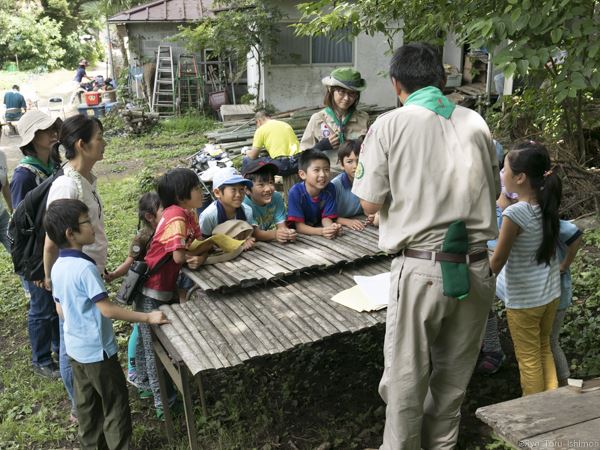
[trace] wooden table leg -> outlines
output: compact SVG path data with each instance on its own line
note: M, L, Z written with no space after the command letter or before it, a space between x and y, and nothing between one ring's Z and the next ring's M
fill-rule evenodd
M166 378L164 372L164 364L170 364L170 361L163 361L163 350L161 345L154 332L152 333L153 343L153 348L155 355L156 366L160 389L160 394L164 415L166 432L169 443L174 442L175 437L174 428L167 392Z
M189 443L192 450L198 450L199 448L197 438L197 433L195 423L195 418L190 387L190 379L191 375L188 369L184 364L180 368L182 392L187 430Z
M202 413L206 418L208 414L204 391L202 382L201 375L197 374L195 378L201 402L202 409Z

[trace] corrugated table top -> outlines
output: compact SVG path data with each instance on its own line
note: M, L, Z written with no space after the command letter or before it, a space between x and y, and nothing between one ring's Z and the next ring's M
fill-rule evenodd
M206 292L223 291L234 288L251 286L263 282L285 277L308 270L322 270L382 254L378 248L378 229L370 226L360 232L346 229L343 235L332 240L317 236L298 235L296 242L287 244L258 242L252 250L243 253L233 260L218 264L202 266L197 270L184 269L184 273L198 286Z
M331 301L331 296L355 285L352 276L357 275L374 275L389 271L391 259L386 256L380 256L334 269L331 263L326 271L313 270L252 287L221 292L215 291L199 295L195 299L182 304L166 305L161 307L172 323L159 327L173 349L194 375L203 371L234 366L253 358L283 352L301 344L314 342L336 334L354 332L385 322L385 310L371 313L360 313ZM335 249L324 248L318 255L325 253L331 261L339 256ZM365 250L359 245L355 245L354 251L362 254ZM328 241L333 246L340 241Z

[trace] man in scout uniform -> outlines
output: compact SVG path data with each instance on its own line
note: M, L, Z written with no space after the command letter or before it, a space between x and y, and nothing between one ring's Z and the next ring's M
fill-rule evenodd
M478 355L485 322L494 296L495 280L490 271L485 242L497 235L495 200L499 193L498 163L489 130L483 119L473 111L453 104L442 95L444 71L438 51L427 45L416 43L403 46L395 52L390 67L391 79L395 92L404 106L381 116L371 127L363 145L352 191L360 198L365 214L380 212L380 249L396 256L392 263L392 285L388 309L384 351L385 365L379 391L387 406L382 450L453 449L457 443L461 404Z
M366 88L366 82L358 71L349 67L344 67L333 70L329 76L322 79L322 84L328 88L323 101L326 108L312 115L301 139L300 146L301 151L316 147L327 154L334 164L338 157L333 150L337 150L338 146L348 139L356 139L365 134L368 126L368 113L356 109L360 99L360 92Z

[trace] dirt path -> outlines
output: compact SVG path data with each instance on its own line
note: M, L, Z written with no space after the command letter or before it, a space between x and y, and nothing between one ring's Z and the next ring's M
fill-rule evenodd
M29 74L24 80L21 73L20 81L17 79L13 82L19 85L21 91L27 100L37 101L38 109L44 112L48 112L48 99L52 97L62 97L65 105L65 118L77 113L77 105L66 105L75 89L75 84L73 81L74 71L62 69L51 73L39 74ZM7 135L7 129L3 126L3 131L0 135L0 151L5 152L10 173L18 163L22 156L19 146L21 142L20 136L11 136ZM106 77L106 63L99 63L97 66L87 72L90 77L97 75L102 75ZM4 97L4 91L0 91L0 98ZM57 111L51 114L59 114Z

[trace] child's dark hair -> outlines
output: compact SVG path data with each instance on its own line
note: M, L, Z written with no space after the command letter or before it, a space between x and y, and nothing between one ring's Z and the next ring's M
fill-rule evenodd
M542 219L543 237L542 242L536 253L536 259L539 264L544 263L548 265L555 254L559 239L559 209L562 193L562 185L560 179L551 165L551 161L547 150L544 145L531 141L527 141L520 144L513 150L509 152L507 160L514 175L522 173L526 175L535 194L542 211Z
M300 154L299 159L298 165L298 169L306 172L310 165L314 161L321 160L326 161L329 165L330 163L329 157L324 153L318 150L312 149L308 149Z
M156 216L161 204L160 198L156 192L147 192L141 196L138 202L138 229L141 228L142 223L151 226L145 216L146 213Z
M58 199L49 204L44 217L44 228L50 239L60 248L66 247L69 243L66 237L66 231L70 229L75 232L79 232L79 220L81 215L89 212L89 208L81 201L77 199Z
M157 184L157 190L163 209L173 205L177 205L182 201L190 199L192 190L200 185L199 177L190 169L184 168L176 168L168 171L159 178Z
M276 170L270 166L266 166L252 173L246 174L245 178L250 180L254 183L265 183L274 182L274 178L276 173Z
M58 149L61 144L65 150L65 157L67 160L71 160L75 158L77 154L76 153L75 145L80 139L88 144L94 135L96 128L99 128L103 132L103 125L97 118L84 116L80 115L76 115L65 120L62 124L59 134L59 141L54 145L53 152L58 154Z
M358 157L360 153L360 149L363 141L363 136L362 136L355 140L347 140L339 146L338 153L337 151L338 162L343 163L344 158L348 157L354 153Z

